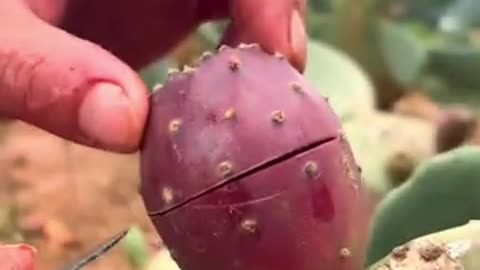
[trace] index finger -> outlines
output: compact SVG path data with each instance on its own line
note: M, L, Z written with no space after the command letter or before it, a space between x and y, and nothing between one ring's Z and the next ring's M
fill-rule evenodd
M237 46L240 43L258 43L265 50L270 53L278 52L284 55L297 70L303 72L305 67L307 35L305 28L305 24L306 0L232 0L230 7L230 14L232 21L223 38L221 43L233 46Z

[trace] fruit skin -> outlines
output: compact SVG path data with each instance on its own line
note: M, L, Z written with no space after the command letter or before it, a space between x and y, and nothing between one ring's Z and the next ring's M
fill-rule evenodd
M17 270L36 270L34 259L36 254L36 250L32 247L28 245L24 244L0 244L0 269L4 270L10 270L8 269Z
M324 98L312 91L310 86L299 72L294 71L285 59L273 57L256 47L236 48L223 47L219 54L206 57L196 71L172 72L169 79L163 88L152 94L149 118L141 151L142 179L142 193L145 198L157 198L146 200L146 208L151 211L164 211L208 189L257 166L305 146L334 138L339 135L340 123Z
M378 206L375 215L372 228L373 232L367 256L367 264L371 264L386 255L395 247L407 241L426 234L447 229L455 226L459 226L472 219L480 219L480 208L476 206L480 201L480 182L478 176L480 172L480 147L472 146L463 146L453 150L440 154L424 161L417 168L410 179L401 186L389 193Z
M325 269L358 269L362 265L366 246L366 225L368 221L363 210L365 206L361 204L362 189L357 169L349 167L351 161L345 154L342 141L338 138L318 147L216 190L167 215L151 217L153 222L161 234L163 240L182 270L197 269L210 269L214 270L227 269L300 269L304 270ZM312 167L319 166L309 173L309 163ZM341 254L347 250L349 255Z
M141 193L147 210L157 230L182 270L219 269L294 269L304 270L323 269L354 270L361 269L367 240L370 210L358 167L355 162L349 146L342 134L339 120L325 99L316 93L308 82L281 56L268 54L255 45L241 45L237 48L222 46L217 54L205 57L196 70L188 68L181 72L172 72L164 87L160 87L151 95L151 107L141 152Z

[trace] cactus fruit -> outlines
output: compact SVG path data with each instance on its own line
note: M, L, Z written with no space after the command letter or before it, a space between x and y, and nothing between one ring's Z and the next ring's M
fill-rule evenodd
M391 250L390 254L368 268L370 270L408 270L412 269L439 270L477 270L480 266L480 221L476 220L471 220L466 223L444 230L421 236L415 239L396 247Z
M355 162L348 143L342 134L340 122L324 98L316 93L305 79L279 54L269 55L258 46L241 44L236 48L222 45L216 54L206 53L196 68L187 68L182 71L172 71L164 86L151 95L151 107L141 151L141 194L151 220L175 261L182 270L283 269L314 270L320 269L357 270L362 269L369 228L369 216L370 210L358 167Z
M378 206L374 219L372 231L372 236L366 262L370 264L384 256L394 247L419 236L463 224L471 219L480 219L480 209L477 205L480 201L480 159L480 148L473 146L464 146L435 156L419 165L410 179L401 186L389 193Z

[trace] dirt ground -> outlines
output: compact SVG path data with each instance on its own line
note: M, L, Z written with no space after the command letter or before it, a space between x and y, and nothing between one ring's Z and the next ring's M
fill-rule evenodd
M68 142L22 122L2 122L0 126L0 242L17 242L22 241L32 244L38 251L38 269L58 269L130 225L137 224L146 232L153 249L161 247L161 241L153 231L150 223L146 216L141 200L137 192L139 181L138 156L114 154L92 149ZM113 269L120 270L131 270L123 249L119 246L84 269L93 270Z

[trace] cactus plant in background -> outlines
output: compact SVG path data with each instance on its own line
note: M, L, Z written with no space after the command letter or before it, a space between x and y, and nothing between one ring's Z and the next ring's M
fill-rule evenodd
M307 52L307 62L304 75L309 82L315 87L314 89L320 94L327 97L330 104L335 112L342 122L348 121L361 115L370 113L375 110L375 104L374 89L369 77L353 59L344 53L325 43L313 40L308 43ZM338 79L338 74L339 74L346 79Z
M454 227L450 228L446 230L434 232L409 241L393 248L388 255L368 268L370 270L408 270L412 269L439 270L477 270L480 266L480 221L476 220L471 220Z
M397 99L405 94L418 78L427 60L426 50L415 36L405 30L398 24L394 23L384 11L385 7L384 1L378 0L363 0L359 1L345 0L334 1L331 23L334 30L330 31L326 36L321 38L331 43L337 48L341 49L358 62L371 78L375 88L375 106L382 110L390 110Z
M362 169L362 173L367 187L376 195L382 197L406 180L420 163L435 154L434 139L435 131L433 123L412 117L399 115L391 113L375 112L374 113L366 114L349 121L344 124L344 129L346 136L351 144L354 155Z
M148 263L150 256L150 250L143 231L137 226L132 226L123 241L123 249L127 256L129 263L133 269L140 269L144 267Z
M343 270L360 269L363 263L368 235L370 210L358 167L353 158L349 145L341 131L341 123L324 98L279 54L269 55L258 46L241 44L236 48L222 46L216 54L206 54L197 68L186 67L181 71L172 71L166 83L151 95L151 108L141 154L142 196L152 221L174 259L182 270L209 269L294 269L310 270L322 268Z
M409 92L420 90L437 101L444 103L461 102L478 107L478 93L477 89L480 85L478 78L473 70L477 70L480 52L477 32L478 24L478 1L466 0L425 1L399 0L347 0L329 1L329 9L319 10L314 8L316 0L310 2L308 25L311 41L324 41L345 52L356 61L372 80L376 99L375 105L381 109L390 109L397 99ZM442 85L434 87L421 83L432 77L442 82Z
M171 65L172 59L170 58L166 58L164 59L158 60L141 70L139 73L142 77L142 79L147 87L149 88L147 89L152 89L159 80L163 80L167 78L168 71L168 67Z
M406 183L389 193L379 205L374 219L367 263L370 264L384 256L393 248L414 238L437 231L460 225L471 219L480 219L480 213L480 178L480 148L473 146L464 146L438 155L422 163Z

